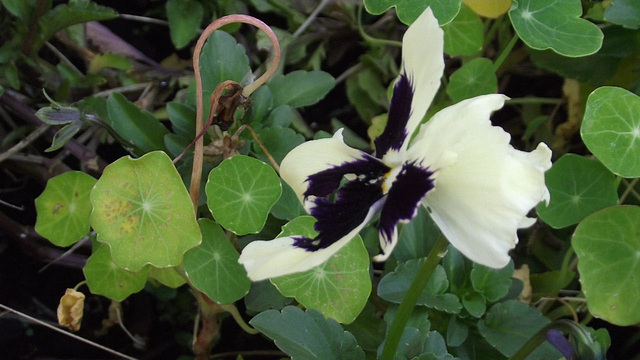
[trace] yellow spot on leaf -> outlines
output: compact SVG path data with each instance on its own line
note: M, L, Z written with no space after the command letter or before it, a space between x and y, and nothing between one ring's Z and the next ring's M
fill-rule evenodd
M511 0L463 0L463 3L470 7L475 13L481 16L489 18L496 18L506 13L510 9L511 5Z

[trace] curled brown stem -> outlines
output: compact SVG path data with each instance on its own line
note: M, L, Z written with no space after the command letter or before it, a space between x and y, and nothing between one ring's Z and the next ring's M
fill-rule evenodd
M253 17L246 15L235 14L222 17L213 22L203 31L196 44L193 56L193 64L195 76L196 88L196 132L197 140L195 144L193 166L190 187L190 195L194 206L197 210L202 171L203 153L203 140L200 134L203 130L203 106L202 81L199 64L201 51L208 37L216 30L223 26L233 23L244 23L256 26L268 36L273 45L273 52L274 56L271 65L265 73L255 81L244 88L242 94L245 97L249 97L251 93L266 82L277 70L281 55L279 44L275 33L263 22Z

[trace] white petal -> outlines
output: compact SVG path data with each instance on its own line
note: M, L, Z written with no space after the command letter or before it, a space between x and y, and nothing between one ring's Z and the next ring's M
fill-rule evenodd
M431 9L427 8L409 28L404 35L402 53L403 67L412 82L414 89L411 114L406 127L408 136L404 146L405 149L414 131L424 117L440 85L441 78L444 70L443 47L444 35Z
M506 96L493 94L469 99L440 111L430 121L423 125L409 151L409 157L421 161L435 171L435 188L426 195L424 202L433 218L450 242L467 257L478 263L495 268L504 267L509 261L508 251L514 248L518 240L516 230L533 224L525 215L541 201L550 198L544 182L544 172L551 167L551 151L543 142L531 153L519 151L509 145L510 135L500 128L491 125L489 117L492 112L503 106Z
M250 243L243 249L238 261L244 266L247 271L248 277L253 281L257 281L306 271L324 263L357 235L360 231L373 217L378 211L383 201L382 200L372 206L367 215L365 221L342 238L326 248L315 251L310 251L294 246L294 241L293 237L288 237L278 238L268 241L254 241Z
M308 185L306 181L309 176L332 167L351 161L364 158L370 155L359 150L351 148L344 143L342 133L343 129L339 129L332 138L328 138L316 140L308 141L298 146L288 153L281 163L280 170L280 174L282 178L294 191L297 195L300 201L303 202L303 195L306 190Z

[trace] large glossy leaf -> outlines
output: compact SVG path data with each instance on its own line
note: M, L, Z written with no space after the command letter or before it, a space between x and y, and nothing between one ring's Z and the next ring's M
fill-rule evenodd
M596 159L591 159L573 154L566 154L556 161L550 170L545 173L545 181L551 195L549 206L541 202L537 207L537 213L543 221L555 228L560 228L575 224L588 215L603 208L617 204L618 200L615 176Z
M89 219L91 211L91 204L88 196L97 180L85 173L76 171L70 171L50 179L42 194L35 201L37 216L35 230L41 235L56 245L65 247L73 244L89 233L90 228Z
M427 7L431 7L435 16L438 20L440 24L446 24L454 18L460 9L462 0L364 0L366 10L371 14L378 15L383 13L392 7L396 8L398 18L404 23L408 25L412 24Z
M197 34L204 14L202 5L197 0L168 0L165 5L167 17L169 21L169 26L171 39L177 49L180 49L187 45Z
M249 292L250 281L243 266L238 263L239 254L229 240L220 226L211 220L201 218L198 222L202 232L203 241L201 245L185 253L183 267L192 285L205 294L213 301L223 304L230 304L240 299Z
M369 272L370 261L368 253L362 242L361 236L357 236L344 247L334 255L325 263L305 272L293 274L271 279L271 281L285 297L293 297L300 303L306 307L321 311L325 316L330 317L341 323L352 323L364 307L372 288ZM312 238L318 234L312 229L316 221L312 216L302 216L291 221L283 227L283 231L276 237L300 235Z
M251 233L257 233L263 228L270 210L280 197L282 190L280 180L273 169L268 165L257 159L242 155L238 155L224 161L217 167L211 171L205 189L209 208L217 222L225 228L239 235L243 235Z
M606 86L597 89L588 96L584 119L581 126L581 137L588 148L611 172L624 177L640 177L640 97L622 88Z
M152 114L139 108L134 104L126 99L122 94L114 93L108 98L107 103L108 115L111 122L110 124L117 133L125 140L144 153L156 150L166 150L164 143L164 136L168 131Z
M290 356L292 360L323 360L327 359L340 360L364 360L365 356L352 334L346 331L334 320L325 318L317 311L310 309L305 312L296 307L288 306L281 311L269 310L256 315L249 323L255 327L268 337L272 338L280 349Z
M137 271L148 263L158 267L172 267L182 264L183 253L201 243L201 235L195 217L192 203L183 182L168 156L162 152L151 152L138 159L124 157L107 166L91 193L90 197L93 208L91 223L98 235L98 241L109 244L114 262L128 270Z
M520 38L530 47L537 50L551 49L564 56L575 57L589 55L598 51L602 44L603 36L602 32L595 24L580 18L582 11L581 0L514 0L509 13L513 26Z
M444 51L451 56L468 55L472 55L480 51L483 45L483 23L472 9L466 6L462 6L457 16L449 23L443 26L444 36Z
M578 268L580 275L580 279L590 312L596 316L618 325L631 325L640 322L640 314L638 310L640 303L640 207L634 206L616 206L607 208L585 218L578 226L573 236L572 243L579 259Z
M109 247L105 244L99 244L98 247L89 258L83 270L88 286L92 293L104 296L116 301L122 301L132 294L142 290L147 280L148 266L143 268L136 272L127 271L116 265L113 261L109 251Z
M333 87L335 83L335 79L328 73L321 71L313 71L309 72L301 70L297 70L289 73L283 76L279 76L270 81L268 85L272 93L274 101L274 105L277 106L286 104L294 108L311 105L315 104L325 96Z

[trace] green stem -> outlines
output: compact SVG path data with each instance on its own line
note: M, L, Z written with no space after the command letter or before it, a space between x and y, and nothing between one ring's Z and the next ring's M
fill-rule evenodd
M517 34L518 33L514 33L513 37L507 45L502 51L494 63L494 72L497 72L500 67L504 61L510 53L519 38Z
M553 98L528 97L524 97L522 98L509 99L506 103L511 105L516 104L559 104L565 101L563 99Z
M405 327L416 304L418 299L437 265L440 261L449 243L442 234L436 241L430 251L426 259L419 270L408 291L398 309L386 339L381 358L383 360L393 360L401 337Z
M358 6L357 17L357 22L358 30L363 39L367 42L372 44L389 45L395 46L402 47L402 42L393 40L375 38L367 34L364 30L362 26L361 17L363 5L362 4Z
M240 314L237 308L233 304L227 305L222 305L221 303L220 307L231 314L231 315L238 325L246 332L253 335L261 333L260 331L252 327L246 323Z

